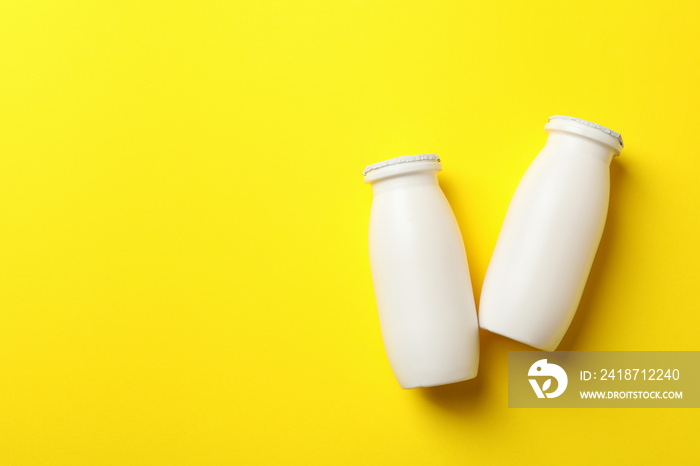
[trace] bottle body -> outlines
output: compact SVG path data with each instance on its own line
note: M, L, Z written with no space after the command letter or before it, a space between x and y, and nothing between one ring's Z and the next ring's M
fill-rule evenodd
M577 132L577 124L593 125L569 120L548 125L549 136L546 144L525 173L512 198L488 268L481 294L479 321L481 327L546 351L555 350L568 328L580 301L603 231L607 214L610 184L609 167L613 156L623 148L620 137L619 149L615 146L617 139L605 133L596 134L590 126Z
M381 168L365 176L372 185L373 199L370 217L369 238L370 264L384 345L392 369L400 385L404 388L445 384L473 378L478 371L478 325L473 294L462 236L451 208L438 184L437 173L440 169L439 161L423 160Z

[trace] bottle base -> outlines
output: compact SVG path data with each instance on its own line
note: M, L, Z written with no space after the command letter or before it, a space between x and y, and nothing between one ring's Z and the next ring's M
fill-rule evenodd
M546 351L550 352L555 350L559 344L559 342L553 345L549 344L543 344L539 342L535 342L530 339L522 337L508 330L501 329L494 327L489 324L485 324L480 321L480 328L499 335L535 348L541 351Z
M416 388L427 387L431 387L444 385L461 382L472 379L476 377L478 373L478 369L465 376L464 375L458 376L453 376L441 378L435 378L435 379L418 382L403 383L399 382L399 384L402 388L407 390Z

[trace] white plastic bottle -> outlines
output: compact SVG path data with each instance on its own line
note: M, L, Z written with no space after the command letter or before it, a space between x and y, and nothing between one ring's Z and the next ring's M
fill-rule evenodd
M552 351L559 345L578 307L606 221L610 184L609 166L613 157L620 154L623 144L620 134L599 125L572 117L552 116L544 127L548 137L546 144L525 173L512 198L486 274L480 300L479 321L483 328L546 351Z
M384 346L395 377L403 389L439 385L475 378L478 368L478 322L463 240L453 212L438 183L437 174L441 169L441 162L435 154L399 157L368 166L364 172L366 182L371 184L373 192L369 231L369 247L370 263Z

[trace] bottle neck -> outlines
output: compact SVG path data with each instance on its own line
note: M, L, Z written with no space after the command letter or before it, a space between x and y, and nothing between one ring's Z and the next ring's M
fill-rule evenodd
M581 135L560 131L549 131L549 135L544 149L556 151L558 153L580 153L591 157L595 157L608 164L611 162L613 157L619 153L611 147L605 144Z
M398 174L384 178L377 179L371 182L372 190L374 195L399 189L422 187L429 186L438 186L437 174L439 170L433 169L425 169L427 170L414 171Z

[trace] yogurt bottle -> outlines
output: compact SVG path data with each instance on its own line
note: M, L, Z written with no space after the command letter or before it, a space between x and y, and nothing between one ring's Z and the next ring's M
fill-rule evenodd
M478 369L478 323L466 255L460 230L452 210L438 183L437 173L442 169L438 155L426 154L399 157L367 166L364 172L365 182L371 185L373 194L369 230L369 247L370 265L384 346L394 375L404 389L453 383L475 377Z
M620 134L597 124L567 116L552 116L544 127L548 137L546 144L531 164L521 180L512 198L485 277L480 300L479 321L482 328L546 351L555 350L568 328L579 304L604 228L608 208L610 184L610 166L612 159L620 154L624 144Z

